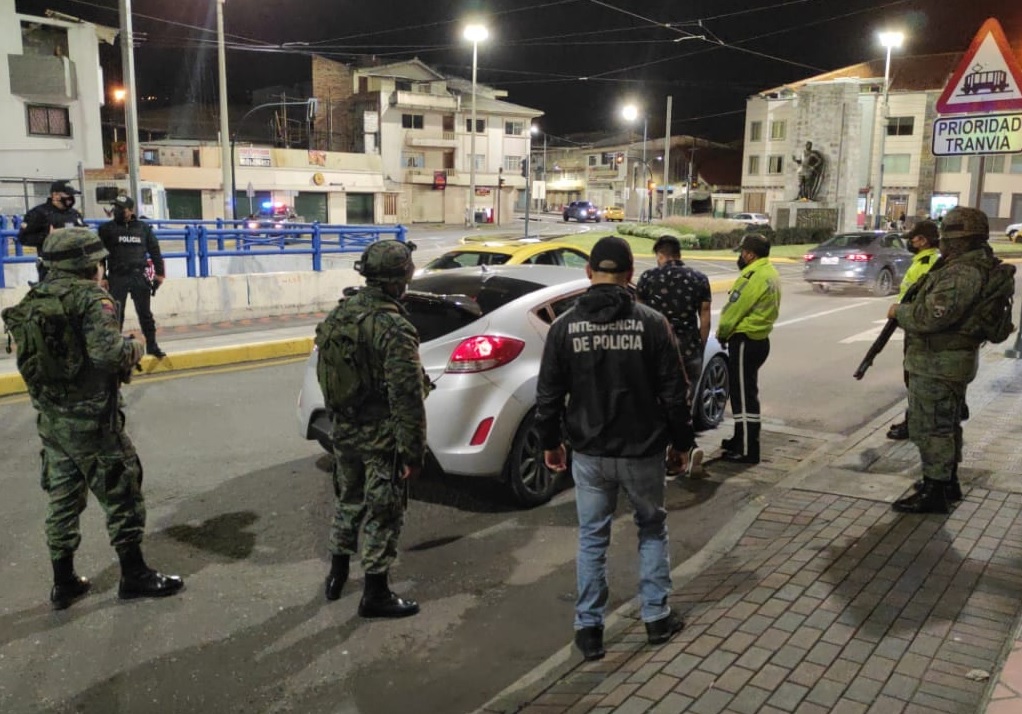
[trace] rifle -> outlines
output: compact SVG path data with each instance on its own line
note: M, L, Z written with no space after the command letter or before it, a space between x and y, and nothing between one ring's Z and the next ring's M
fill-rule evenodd
M856 380L861 380L867 371L873 364L874 359L881 353L898 327L897 319L889 318L883 328L880 334L870 347L853 375ZM927 276L925 274L911 286L900 301L900 305L910 303L915 297ZM942 259L938 259L931 268L931 271L941 263Z

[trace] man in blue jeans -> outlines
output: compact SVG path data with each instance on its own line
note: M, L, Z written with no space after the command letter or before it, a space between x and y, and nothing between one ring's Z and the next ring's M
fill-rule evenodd
M674 334L663 315L635 301L627 288L633 275L633 257L628 243L612 235L595 243L586 269L592 285L573 307L554 322L547 337L538 381L536 422L547 467L561 473L568 468L561 430L563 421L573 450L572 467L579 524L575 642L587 661L604 657L603 624L608 595L606 562L618 492L623 491L633 507L639 538L641 614L650 644L663 644L684 627L683 619L668 606L671 583L665 501L663 454L668 446L685 469L694 438L686 392L687 387Z

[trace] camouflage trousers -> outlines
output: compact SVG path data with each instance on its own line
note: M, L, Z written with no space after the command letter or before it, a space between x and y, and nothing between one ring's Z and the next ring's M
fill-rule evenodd
M918 447L921 457L923 478L945 482L950 479L956 465L962 458L962 421L964 416L967 382L954 381L913 373L908 383L908 424L910 439Z
M363 538L361 553L362 566L366 573L385 573L389 570L397 555L397 542L402 528L404 517L403 493L404 483L397 477L394 453L383 453L349 447L342 448L335 443L333 481L335 496L335 513L331 529L330 550L333 555L353 555L357 553L360 527Z
M117 548L140 543L143 537L146 515L144 500L141 492L142 466L130 439L124 430L124 415L119 414L118 429L111 431L105 419L71 417L40 413L37 419L37 426L42 445L41 487L48 493L50 502L44 528L51 560L73 555L81 541L79 518L86 507L88 491L92 491L104 511L111 545Z

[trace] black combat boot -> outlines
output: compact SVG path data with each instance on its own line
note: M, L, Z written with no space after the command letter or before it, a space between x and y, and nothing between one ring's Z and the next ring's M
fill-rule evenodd
M349 575L350 557L347 555L333 555L331 561L331 569L325 581L325 596L328 601L333 601L338 600Z
M419 605L413 600L406 600L399 597L390 590L388 584L388 573L366 573L364 593L359 605L358 614L365 618L400 618L414 615L419 612Z
M73 554L52 561L54 583L50 596L51 603L54 610L64 610L89 592L91 584L86 578L78 576L75 572L73 562Z
M164 597L176 594L183 588L183 581L180 577L165 575L148 567L143 558L140 547L138 544L117 549L122 573L119 585L118 595L120 599L153 598Z
M958 477L958 467L956 463L952 469L951 477L949 481L944 482L946 498L949 503L956 503L962 500L963 495ZM913 483L913 487L916 491L920 491L924 488L925 481L921 479Z
M947 494L947 487L945 482L925 478L922 488L911 495L897 501L893 505L894 510L902 513L925 514L929 513L940 514L949 514L949 506Z
M683 618L672 610L667 616L658 620L645 623L645 627L647 634L647 640L649 644L657 645L665 643L684 628L685 624Z
M146 353L158 359L166 358L166 353L161 349L154 339L152 341L146 340Z
M907 421L893 424L891 426L886 434L886 438L893 440L905 440L909 438L908 426Z
M574 640L575 645L581 652L585 661L595 661L604 658L606 653L603 643L603 626L589 626L575 631Z

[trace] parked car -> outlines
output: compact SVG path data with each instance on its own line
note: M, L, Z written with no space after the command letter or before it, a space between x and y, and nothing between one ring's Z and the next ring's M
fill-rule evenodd
M493 243L472 244L450 250L427 263L417 274L421 274L425 272L483 265L515 265L519 264L558 265L583 269L588 261L588 252L580 248L556 242L491 242Z
M606 206L603 211L603 218L609 222L614 221L620 222L624 221L625 217L624 208L617 206Z
M531 507L548 501L560 488L559 478L545 467L534 424L536 385L545 338L551 322L570 308L591 283L576 268L537 266L492 266L437 271L413 278L403 301L421 337L420 354L424 368L437 385L426 401L428 448L442 469L447 473L504 479L519 504ZM704 368L698 384L693 417L699 428L713 428L721 422L729 394L726 353L712 335L704 351ZM313 351L307 363L297 409L300 436L316 441L329 451L329 417L316 376L317 352Z
M832 287L847 286L868 287L874 294L883 296L897 292L900 283L912 260L912 254L908 249L902 234L894 232L870 231L838 234L804 255L803 277L818 292L828 292Z
M592 220L596 222L600 222L602 218L599 208L590 201L573 201L564 208L562 216L565 222L574 219L580 222Z
M768 215L760 213L747 213L739 213L732 216L732 220L739 221L751 226L762 225L769 225L770 221L770 217Z
M1007 226L1005 230L1006 236L1013 242L1022 241L1022 223L1015 223Z

